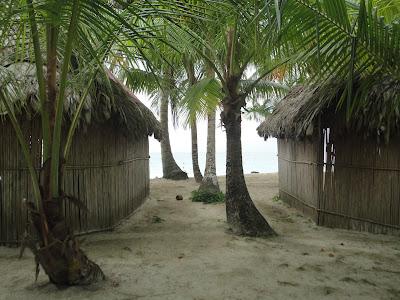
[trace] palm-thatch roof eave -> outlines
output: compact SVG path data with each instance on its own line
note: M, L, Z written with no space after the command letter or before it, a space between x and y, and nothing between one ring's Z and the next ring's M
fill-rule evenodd
M105 69L102 76L98 75L92 85L79 118L78 130L84 131L90 126L97 124L112 124L114 127L128 138L133 140L145 136L154 136L157 140L161 140L161 127L159 122L149 108L148 108L122 83L109 71ZM38 115L39 110L38 85L35 66L27 62L19 62L2 68L2 74L4 79L6 75L12 77L8 84L2 84L4 88L9 90L7 94L11 99L16 113L22 118L33 119ZM87 87L84 81L80 83L71 83L67 90L64 105L64 121L67 123L71 121L78 107L78 104L84 91ZM0 122L7 117L0 104Z
M318 122L325 128L332 126L341 127L341 130L359 132L367 136L383 136L388 140L390 136L398 134L400 130L400 81L383 76L378 78L370 78L358 79L354 82L353 89L352 105L353 109L350 120L346 120L347 92L346 89L348 82L334 80L323 86L312 85L308 86L298 86L292 89L287 96L278 103L274 110L257 129L258 134L265 139L269 137L302 139L306 136L312 135Z
M125 125L126 129L131 136L135 136L135 132L141 132L148 136L154 136L154 138L160 141L162 137L161 125L150 109L143 104L136 96L136 95L123 84L108 70L107 74L112 86L114 98L120 97L120 101L116 102L117 110L117 114L121 123Z
M307 104L315 91L315 89L309 88L302 86L297 86L291 90L286 97L281 100L276 106L271 115L267 116L264 122L263 121L257 129L258 134L265 139L269 137L274 137L278 138L285 137L298 137L303 135L303 127L310 127L310 122L303 121L302 124L299 124L299 118L304 112L306 104ZM317 105L315 112L316 113L320 112Z

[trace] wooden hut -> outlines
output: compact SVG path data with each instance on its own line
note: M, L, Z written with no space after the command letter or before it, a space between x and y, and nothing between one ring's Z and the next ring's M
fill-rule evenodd
M278 104L273 112L257 129L260 136L266 138L275 136L278 140L279 174L279 191L282 200L299 209L312 218L318 225L373 232L398 234L400 230L400 139L399 131L400 121L400 83L382 77L379 83L372 84L366 92L361 92L360 85L369 83L358 80L354 86L354 97L348 104L346 96L346 83L333 82L322 87L296 87ZM354 110L350 119L346 115L348 108ZM353 101L360 101L356 107Z
M88 214L69 202L64 204L66 218L78 233L86 233L111 229L120 221L128 216L141 205L149 194L149 159L148 136L153 135L159 140L161 131L159 123L149 109L144 105L123 85L109 73L107 82L99 76L94 85L81 116L78 129L72 145L71 153L65 169L63 187L64 192L83 201L89 210ZM0 119L0 244L11 244L20 242L26 226L27 214L21 199L32 199L30 179L20 148L9 120L4 114ZM13 99L26 137L38 169L41 163L42 145L40 123L36 110L38 101L34 67L28 64L21 64L16 67L17 75L24 83L21 99ZM80 90L69 90L65 105L65 122L68 123L75 110Z

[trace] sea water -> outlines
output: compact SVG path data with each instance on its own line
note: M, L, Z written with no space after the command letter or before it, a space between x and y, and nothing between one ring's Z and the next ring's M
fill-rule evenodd
M245 175L253 172L266 173L273 173L278 172L278 162L276 148L272 148L265 152L243 152L243 166ZM173 153L175 160L182 170L188 173L188 177L193 177L192 158L190 152L177 152ZM161 155L159 152L150 153L150 178L163 177L162 170ZM226 152L218 152L216 155L216 159L217 175L226 175ZM206 153L199 153L199 163L202 174L204 171Z

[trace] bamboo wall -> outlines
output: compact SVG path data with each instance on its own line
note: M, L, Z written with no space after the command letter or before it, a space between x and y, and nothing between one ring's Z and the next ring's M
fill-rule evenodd
M284 201L301 209L315 220L318 225L366 231L377 233L400 233L400 139L392 139L388 145L378 144L375 140L352 136L337 136L328 130L324 130L320 138L314 136L313 141L309 140L298 141L281 139L278 141L279 165L280 195Z
M90 212L86 213L67 201L64 206L66 219L73 227L76 233L84 233L110 229L140 206L149 194L149 161L148 138L144 137L140 141L133 142L116 132L109 123L102 126L93 126L86 133L81 132L75 137L72 147L70 158L66 167L64 175L63 189L66 194L75 196L87 205ZM29 175L21 152L12 127L3 123L0 129L0 244L14 244L21 240L27 220L26 210L22 204L22 198L33 199ZM40 129L36 121L24 125L24 131L35 158L35 165L39 168L41 149Z
M21 239L26 224L27 214L21 199L32 199L32 188L28 171L25 167L24 159L14 132L12 126L8 124L5 126L0 126L0 220L0 244L9 243L15 243ZM41 154L41 146L37 141L39 138L38 134L39 130L37 122L23 124L23 131L26 135L26 139L30 145L31 151L34 155L34 165L40 166L40 156L35 154Z
M279 165L279 178L280 194L281 198L286 200L289 204L296 207L312 218L317 221L315 212L315 208L318 207L318 198L320 179L320 169L316 163L319 155L317 143L313 143L311 139L307 138L301 141L297 141L289 139L278 139Z
M388 145L377 143L373 140L368 140L355 136L343 138L336 138L332 134L327 136L332 147L327 147L327 158L331 157L332 163L326 166L324 190L324 194L321 200L321 207L322 211L320 219L321 224L326 226L360 230L378 233L395 232L400 230L400 139L392 139Z

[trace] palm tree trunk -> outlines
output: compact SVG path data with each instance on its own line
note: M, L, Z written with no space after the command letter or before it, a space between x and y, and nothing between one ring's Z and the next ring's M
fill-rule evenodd
M161 148L161 154L163 170L163 178L175 180L183 180L188 179L187 173L181 170L177 164L173 156L170 144L169 136L168 119L168 114L169 98L168 87L161 90L160 120L162 133Z
M206 166L203 179L199 189L199 191L206 191L212 193L216 193L220 192L219 184L218 183L218 179L216 175L216 151L215 140L216 118L216 114L215 110L209 113L208 118L208 124L207 145L206 162Z
M63 198L59 198L50 200L43 200L44 204L44 210L47 221L46 225L47 227L45 232L43 232L43 221L32 203L28 203L28 210L31 222L34 228L38 232L38 236L46 236L47 243L42 239L37 243L32 242L27 245L33 253L38 266L40 265L48 276L50 281L57 285L86 285L100 281L105 279L104 274L99 266L88 258L81 248L74 236L71 228L65 221L61 202Z
M198 156L198 152L197 133L197 125L195 120L191 126L191 133L192 153L192 162L193 170L195 181L199 183L202 182L203 178L199 167Z
M99 266L87 258L85 254L79 246L78 241L74 238L73 231L69 225L65 220L62 207L62 202L66 197L61 190L63 159L59 157L59 169L54 174L50 167L52 157L45 161L42 167L40 177L40 183L42 195L41 202L42 208L38 208L33 202L27 202L27 208L33 229L36 231L39 238L39 242L27 241L27 245L33 252L38 268L40 264L48 276L51 282L58 285L86 285L104 279L104 275ZM53 134L56 120L56 100L58 92L57 87L57 44L58 28L55 26L48 26L47 71L47 103L50 116L50 129ZM47 142L51 148L56 142L61 144L61 140L51 139ZM55 178L59 179L57 186L52 186L51 181ZM78 1L73 4L77 5Z
M203 177L200 170L198 160L198 154L197 131L197 126L196 121L195 119L191 125L190 124L191 130L192 153L192 162L194 177L196 182L199 183L202 181ZM189 56L184 55L183 62L189 82L190 86L193 86L196 82L197 80L195 74L195 70L193 61L188 57Z
M244 177L242 161L241 128L241 102L239 98L226 97L223 101L224 111L220 114L226 129L227 143L226 176L226 205L227 221L233 232L237 234L251 236L270 236L276 234L255 206L249 194Z

